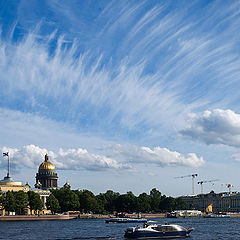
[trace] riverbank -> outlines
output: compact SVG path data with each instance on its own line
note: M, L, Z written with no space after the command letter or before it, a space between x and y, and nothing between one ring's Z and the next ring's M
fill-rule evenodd
M70 216L73 216L77 218L90 219L103 219L114 218L117 216L111 215L93 214L73 214ZM145 213L141 214L141 218L149 219L156 218L167 218L167 214L166 213L152 214L143 214ZM228 213L227 216L229 216L231 218L240 218L240 213ZM125 214L125 217L130 218L139 218L139 215L137 214ZM184 218L192 218L195 216L185 216ZM201 217L206 217L206 215L202 215ZM184 217L177 217L179 218L183 218ZM213 215L215 215L214 213Z
M40 221L59 220L69 220L78 218L83 219L107 219L116 217L114 215L94 214L70 214L68 215L25 215L5 216L0 216L0 222L3 221ZM151 219L154 218L165 218L168 216L164 213L159 213L161 214L141 214L141 218ZM139 214L126 214L125 216L129 218L139 218ZM240 213L232 213L228 215L232 218L240 218Z
M33 215L15 215L13 216L0 216L0 221L36 221L53 220L68 220L76 218L74 216L66 215Z
M4 216L0 216L0 221L33 221L60 220L69 220L78 218L85 219L105 219L112 218L116 217L113 215L93 214L69 214L67 215L24 215ZM146 219L153 218L162 218L166 217L166 214L141 214L141 218L148 218ZM126 217L131 218L137 218L139 217L138 214L126 214Z
M113 218L117 216L111 215L95 214L72 214L70 215L78 218L90 218L97 219L95 218L104 219ZM160 214L141 214L141 218L148 218L146 219L153 218L165 218L166 216L165 212ZM139 214L125 214L125 217L130 218L139 218Z

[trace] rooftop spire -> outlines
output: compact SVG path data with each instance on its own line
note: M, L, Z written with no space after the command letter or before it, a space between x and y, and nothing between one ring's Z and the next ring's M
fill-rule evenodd
M46 152L45 158L45 162L49 161L48 160L48 154Z
M8 158L8 169L7 178L10 178L10 163L9 156L9 152L5 152L7 153L3 153L3 157L7 156Z

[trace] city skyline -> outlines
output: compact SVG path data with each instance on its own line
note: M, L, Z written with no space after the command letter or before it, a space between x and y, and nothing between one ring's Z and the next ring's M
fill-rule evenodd
M0 1L0 137L0 148L2 152L9 152L11 160L11 175L14 179L34 185L36 172L46 153L56 168L59 178L59 187L69 180L73 189L88 189L96 193L105 192L110 189L121 193L132 191L137 194L156 188L164 194L172 196L188 195L192 193L192 177L176 178L197 173L195 181L195 193L201 193L201 186L196 182L207 180L219 179L219 182L204 184L204 192L215 191L228 191L227 184L233 184L232 191L239 191L238 170L240 166L240 111L239 107L240 97L238 91L240 85L239 64L240 56L238 47L239 37L238 26L240 22L240 3L236 1L154 1L109 1L103 0L81 1ZM3 156L0 160L0 179L6 175L7 162Z

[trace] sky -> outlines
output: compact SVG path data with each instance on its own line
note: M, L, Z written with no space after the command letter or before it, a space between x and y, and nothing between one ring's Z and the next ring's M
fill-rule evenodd
M16 180L34 186L36 173L47 152L50 160L55 165L59 178L59 188L68 180L73 189L87 189L96 194L105 192L110 189L116 192L124 193L131 191L136 195L144 192L149 193L152 188L156 188L163 194L174 197L192 194L192 174L199 174L194 180L194 193L199 194L202 190L198 181L206 181L203 185L203 193L228 191L227 184L231 184L233 191L240 191L239 173L240 167L240 69L240 1L178 0L134 0L130 1L100 0L48 0L0 0L0 148L2 152L9 152L11 166L10 175ZM7 157L0 157L0 179L7 175Z

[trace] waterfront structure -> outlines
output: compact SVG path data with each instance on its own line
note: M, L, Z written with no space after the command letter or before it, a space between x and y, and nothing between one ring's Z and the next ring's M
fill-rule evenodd
M69 189L71 189L71 186L67 180L63 187Z
M30 187L28 184L23 185L22 182L18 182L13 180L10 176L5 176L3 180L0 180L0 189L2 192L13 191L17 191L24 190L22 191L28 192Z
M188 210L189 209L194 209L199 210L204 212L208 212L210 208L213 213L228 212L240 212L240 193L238 192L228 192L216 193L213 191L209 192L211 193L205 194L201 194L194 196L188 196L180 197L186 202Z
M177 210L173 211L169 214L166 216L171 218L182 217L201 217L203 215L202 211L196 210Z
M8 158L8 169L7 176L2 180L0 180L0 190L4 193L8 192L9 191L18 191L22 190L25 192L32 191L38 194L43 203L43 209L42 211L38 211L30 210L30 208L26 208L26 210L25 214L36 214L38 213L43 214L50 213L51 211L47 209L46 204L47 199L50 195L51 194L50 189L54 189L57 188L57 183L58 177L56 172L55 174L55 166L50 162L47 153L45 156L45 161L41 163L39 167L38 172L36 175L36 181L35 188L31 188L29 184L27 182L24 186L21 182L14 181L10 176L10 168L9 153L4 153L3 156L7 156ZM3 209L1 205L0 206L0 215L4 215L6 214L4 209ZM64 186L70 189L70 185L67 181ZM13 214L15 213L10 213Z
M20 191L28 192L30 188L31 187L27 184L23 185L22 182L18 182L13 180L10 176L9 172L8 170L7 176L2 180L0 180L0 191L4 193L8 192L9 191ZM0 216L1 216L6 214L5 210L1 204L0 205ZM7 214L11 214L13 213L9 213Z
M42 199L43 205L43 209L40 211L31 210L33 211L31 212L29 208L27 214L38 214L36 213L44 214L51 213L51 211L47 209L46 202L48 197L50 196L51 192L48 190L44 190L35 188L31 188L30 190L35 192L35 193L39 194L41 201Z
M10 176L10 163L9 152L5 152L7 153L3 153L3 157L8 157L8 165L7 176L2 180L0 180L0 189L2 192L13 191L18 191L22 190L26 192L29 191L29 187L31 187L27 184L24 185L20 182L14 181Z
M39 167L38 172L36 175L36 182L35 186L36 188L44 190L55 189L58 187L57 180L58 182L58 177L56 172L55 174L55 167L49 160L49 158L47 154L46 153L44 162L41 163Z

